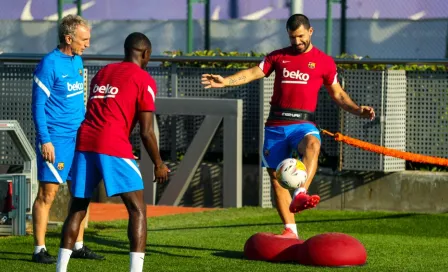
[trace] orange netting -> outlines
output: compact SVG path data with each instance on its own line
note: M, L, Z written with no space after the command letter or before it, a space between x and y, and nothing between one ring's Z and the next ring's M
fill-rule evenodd
M337 141L338 141L369 151L385 155L403 159L408 161L438 165L443 166L448 166L448 159L423 155L407 152L401 151L380 146L376 145L343 135L340 133L336 133L334 134L326 130L322 130L322 134L323 133L332 137Z

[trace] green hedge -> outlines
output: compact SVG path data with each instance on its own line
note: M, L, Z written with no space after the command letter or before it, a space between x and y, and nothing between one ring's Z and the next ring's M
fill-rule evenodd
M444 65L397 65L375 64L337 64L338 68L346 70L354 70L358 69L367 70L395 70L418 71L447 71L448 67ZM250 51L252 52L240 52L234 51L228 52L224 52L219 49L209 50L195 51L191 53L185 53L181 51L165 51L164 55L172 57L181 56L187 56L210 57L216 56L223 57L262 57L267 54ZM184 62L178 63L178 66L189 67L214 68L241 68L239 69L249 68L258 65L258 63L244 62L240 63L228 62L222 61L224 62ZM355 55L343 54L336 57L338 59L366 59L371 58L368 56L362 57ZM171 66L171 62L167 61L162 63L162 66L166 67Z
M232 51L230 52L224 52L219 49L215 50L211 50L195 51L194 52L185 54L184 52L180 51L165 51L164 55L172 57L181 56L188 56L211 57L215 56L222 57L242 57L240 58L249 57L262 57L266 55L262 53L257 53L252 51L248 53ZM244 62L238 63L230 62L221 61L217 62L181 62L177 63L178 66L187 67L215 68L241 68L239 69L249 68L258 65L258 63ZM171 66L172 63L168 61L169 62L163 62L162 66L166 67Z
M447 71L448 67L444 65L419 65L415 64L409 65L400 65L402 64L397 65L375 64L337 64L338 68L348 70L354 70L358 69L365 70L372 70L376 71L381 70L379 71L386 70L396 70L417 71ZM369 59L369 56L362 57L355 55L342 54L336 57L338 59L354 59L358 60L363 59Z

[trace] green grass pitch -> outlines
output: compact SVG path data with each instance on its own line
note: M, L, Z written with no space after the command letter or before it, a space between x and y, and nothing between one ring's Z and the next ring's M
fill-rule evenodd
M280 233L283 229L275 209L265 209L253 207L247 207L238 209L226 209L197 213L148 218L148 231L147 254L145 260L144 271L248 271L252 272L311 271L448 271L448 214L429 214L378 212L361 212L310 210L296 216L300 235L303 240L324 232L340 232L348 234L360 240L366 248L368 253L367 265L362 267L344 268L324 268L303 266L295 263L273 263L246 260L243 256L244 243L249 237L257 232L267 232ZM69 264L68 271L129 271L129 252L126 232L127 220L101 223L90 223L85 236L85 244L106 257L106 261L96 261L72 259ZM55 265L47 265L35 264L30 261L33 248L33 236L22 237L0 237L0 271L55 271ZM46 246L52 255L57 255L59 241L60 228L48 231Z

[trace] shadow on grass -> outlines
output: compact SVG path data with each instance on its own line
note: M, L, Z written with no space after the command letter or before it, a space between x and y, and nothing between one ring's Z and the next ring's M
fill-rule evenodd
M115 237L111 236L107 236L103 233L99 233L99 229L98 231L89 231L85 233L85 240L87 244L91 241L97 244L124 250L126 255L130 247L128 241L119 240ZM404 218L417 216L420 214L410 213L406 213L404 214L394 214L382 216L357 218L340 218L316 220L298 220L296 224L308 224L330 222L363 221L370 220L391 219ZM269 226L276 226L280 225L280 222L276 223L272 223L243 224L224 225L212 226L196 226L176 228L167 228L149 229L148 232L165 231L186 230L209 229L222 229L244 227ZM197 250L222 251L222 249L185 247L181 246L158 245L148 244L149 250L153 250L152 247L166 247L181 248ZM110 229L123 229L123 232L126 232L126 229L122 227L114 227ZM51 236L55 237L55 236L59 237L60 234L52 233ZM99 251L97 252L105 253L105 251ZM163 252L156 252L162 254L166 254Z
M177 249L189 250L198 251L212 251L211 255L219 257L227 258L232 259L238 259L242 260L245 259L243 252L244 251L237 251L227 250L212 248L207 248L188 246L167 245L159 245L155 244L153 245L149 245L149 248L154 247L160 248ZM155 250L151 250L149 251L153 251Z
M223 250L216 252L212 253L213 256L215 256L223 258L233 259L244 260L248 260L244 257L244 253L241 251L221 251Z
M31 252L32 254L31 250L28 254L28 252L26 253L22 251L23 252L13 252L1 251L2 255L5 254L16 255L20 255L29 256L31 260L31 255L32 257ZM1 256L0 259L2 259Z
M106 236L103 234L89 233L85 233L85 242L87 243L90 241L103 246L111 247L121 249L123 249L125 254L129 254L129 241L115 240L112 239L116 239L115 237L108 239L105 238L110 236ZM107 251L98 251L104 253ZM126 232L126 229L124 229L124 232Z
M45 235L46 238L51 238L60 240L61 238L61 230L56 230L58 231L47 231ZM91 228L86 229L84 235L84 236L88 237L89 236L99 235L101 230L101 229L94 228L90 227ZM125 230L126 232L126 229Z
M1 251L0 258L0 260L4 260L19 261L28 262L32 262L31 257L32 259L31 251L30 253L18 252L13 252ZM15 258L5 257L5 255L21 256L19 258Z
M86 243L89 243L89 241L98 245L115 248L121 250L112 250L96 249L92 246L91 249L99 253L106 254L111 253L109 254L129 255L129 241L112 240L108 238L106 238L110 236L100 235L94 234L94 235L86 233L85 238ZM194 256L183 255L179 254L175 254L155 249L153 248L168 248L181 249L196 250L217 251L223 249L212 249L193 247L182 246L168 245L161 245L148 243L146 246L146 252L151 253L170 256L189 258L198 258Z
M234 251L226 251L221 248L207 248L190 246L176 245L147 244L146 249L147 254L158 254L168 256L186 258L199 258L201 257L187 255L183 254L177 254L164 251L163 249L171 249L193 251L202 251L215 252L212 255L237 259L242 259L244 257L242 252ZM100 236L92 236L88 238L91 238L96 244L116 248L120 250L103 250L105 249L94 250L100 253L104 254L129 255L129 242L112 241L105 239Z
M31 257L24 259L26 258L10 258L0 257L0 260L11 261L20 261L28 263L34 263L31 259ZM7 271L6 269L5 271Z
M219 252L212 253L212 255L217 257L229 259L239 260L251 262L258 262L271 263L277 265L275 266L284 265L289 265L293 264L296 265L300 265L297 263L292 261L284 262L271 262L259 260L250 260L246 258L245 257L243 251L217 251Z
M164 245L154 244L150 244L146 246L150 248L153 247L160 248L179 249L191 250L202 251L222 251L222 249L210 248L197 247L189 246L171 245Z
M95 226L86 231L84 240L87 245L99 253L104 253L125 255L129 254L129 242L125 234L127 230L123 227L111 227L112 232L108 235L107 231L98 230ZM227 251L220 248L197 247L177 245L167 245L153 244L149 243L147 246L147 252L150 254L156 254L179 257L186 258L198 258L195 256L191 256L183 254L174 254L163 249L179 249L204 251L208 251L215 256L233 259L244 259L243 252L237 251ZM400 214L394 214L377 216L363 217L329 218L325 218L321 220L301 220L298 218L297 224L316 224L328 222L347 222L385 220L390 220L404 218L411 218L426 215L415 213L402 213ZM282 223L262 222L261 223L249 224L218 225L212 226L192 226L169 228L150 229L148 232L163 231L189 230L206 229L222 229L263 226L278 226ZM46 236L60 238L60 233L50 232ZM113 250L107 250L108 246ZM121 235L118 238L117 234Z
M196 256L191 256L182 254L178 254L170 253L153 249L149 245L149 250L147 245L146 251L146 255L157 254L173 257L189 258L193 259L196 258L200 258ZM104 254L125 255L129 255L129 251L122 250L98 250L98 252L100 252Z
M36 264L36 263L32 261L32 252L26 252L26 253L22 251L13 252L11 251L1 251L0 258L0 260L21 262L30 263ZM4 256L6 255L21 256L17 258L6 257ZM6 267L5 270L0 270L3 271L8 271L8 269Z
M392 219L406 218L410 217L419 216L419 214L411 213L406 213L404 214L394 214L390 215L373 217L351 218L336 218L332 219L312 220L300 220L300 218L296 221L298 225L299 224L308 224L319 223L336 222L359 221L371 220ZM161 231L184 230L206 229L223 228L251 227L254 226L273 226L281 224L279 219L279 223L267 223L245 224L228 225L208 226L197 226L189 227L167 228L163 228L149 229L148 232Z

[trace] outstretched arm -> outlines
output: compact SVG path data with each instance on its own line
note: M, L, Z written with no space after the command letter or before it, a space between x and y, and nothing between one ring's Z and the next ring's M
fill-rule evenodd
M331 97L336 103L340 107L346 111L359 116L362 118L368 118L372 121L375 117L375 113L373 108L369 106L359 106L351 100L349 96L342 88L339 83L335 83L331 85L325 85Z
M206 89L211 88L218 88L236 86L246 84L252 81L263 78L265 75L263 71L257 66L240 71L230 76L224 78L219 75L207 74L203 74L201 79L201 83L203 84Z

